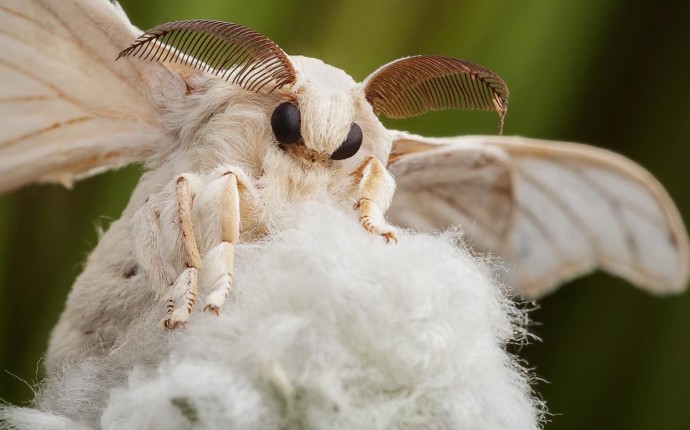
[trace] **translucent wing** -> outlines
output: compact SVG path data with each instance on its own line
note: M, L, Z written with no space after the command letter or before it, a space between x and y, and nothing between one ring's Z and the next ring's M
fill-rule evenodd
M115 60L121 49L129 45L141 32L132 26L120 8L107 0L4 0L0 6L0 89L0 193L36 181L58 181L68 185L75 179L131 162L143 160L170 143L156 125L163 94L167 97L184 94L185 86L183 80L158 63L134 62L129 59Z
M686 230L675 206L662 186L646 171L631 161L615 153L585 145L539 141L514 137L486 136L433 139L394 132L394 150L389 161L389 169L397 179L398 189L388 215L395 224L423 231L436 231L459 225L476 249L501 257L508 269L505 281L526 297L535 298L548 293L565 281L600 267L654 293L667 293L681 290L687 285L690 254Z

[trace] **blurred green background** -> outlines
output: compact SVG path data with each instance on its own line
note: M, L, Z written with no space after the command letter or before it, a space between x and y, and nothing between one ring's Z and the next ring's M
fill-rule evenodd
M468 59L491 69L503 77L511 91L505 134L590 143L618 151L647 167L666 186L686 220L690 222L690 90L686 82L690 69L690 1L633 2L625 0L578 0L364 1L330 2L315 0L281 1L199 0L194 2L162 0L148 1L123 0L122 4L134 23L143 28L178 19L213 18L244 24L272 38L288 53L316 57L343 69L359 80L382 64L397 57L421 53L443 54ZM662 299L649 296L612 277L598 274L576 281L540 303L540 308L530 314L535 322L532 330L541 340L518 350L543 381L535 385L552 413L547 429L690 429L690 294ZM32 383L41 377L40 358L73 281L81 270L83 261L97 240L97 228L118 217L141 171L132 167L80 182L72 192L56 186L33 186L0 198L0 397L15 404L28 401L34 394L20 378ZM449 111L386 124L425 135L493 134L496 130L496 116L490 113Z

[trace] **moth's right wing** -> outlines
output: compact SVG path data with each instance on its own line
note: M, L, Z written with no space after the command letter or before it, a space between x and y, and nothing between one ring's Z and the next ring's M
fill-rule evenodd
M501 136L470 136L451 138L428 138L393 131L394 144L388 167L396 179L398 188L388 214L395 224L420 231L438 231L460 225L472 246L501 258L508 268L504 280L524 297L537 298L549 293L563 282L600 268L624 278L650 292L660 294L682 291L687 285L690 269L690 247L682 219L664 188L645 170L626 158L602 149L584 145Z
M165 101L185 94L185 81L161 63L138 61L126 58L115 61L119 52L141 34L129 21L120 6L107 0L4 0L0 6L0 96L0 192L5 192L32 182L60 182L68 186L76 179L147 158L163 151L172 144L156 123Z

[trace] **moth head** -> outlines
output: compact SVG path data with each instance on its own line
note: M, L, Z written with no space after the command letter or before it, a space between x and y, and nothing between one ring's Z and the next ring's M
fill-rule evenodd
M281 143L281 147L288 151L322 159L330 162L350 159L359 153L364 141L364 129L375 127L378 122L374 116L374 125L361 110L362 104L367 104L360 92L357 91L357 83L343 71L312 58L295 56L291 58L298 72L298 78L289 95L290 99L277 106L272 119L280 118L289 113L293 120L293 129L297 130L296 118L299 118L299 133L290 133L291 140L282 142L280 137L281 130L275 127L281 123L271 122L277 138Z
M353 122L356 110L352 92L357 84L343 72L316 60L300 57L289 58L276 44L260 34L240 25L211 20L189 20L164 24L147 31L130 46L119 54L118 58L131 57L160 62L184 79L189 93L203 92L204 88L196 88L197 82L205 82L202 78L212 75L251 92L265 95L267 103L273 103L269 118L277 146L287 153L313 161L331 161L349 158L356 154L363 141L361 127Z
M330 154L331 160L344 160L355 156L363 145L371 153L377 154L383 147L390 151L390 143L380 130L385 130L376 117L381 114L395 119L416 116L432 110L455 109L470 109L493 110L499 114L499 132L502 132L504 119L507 109L508 90L503 80L488 69L467 61L449 57L423 55L399 59L385 65L374 72L360 84L356 84L347 74L318 60L301 57L291 57L298 72L298 78L293 90L295 101L281 103L275 110L274 119L289 114L292 119L291 139L285 142L284 146L303 143L308 148L322 154ZM277 136L283 135L280 122L273 125Z

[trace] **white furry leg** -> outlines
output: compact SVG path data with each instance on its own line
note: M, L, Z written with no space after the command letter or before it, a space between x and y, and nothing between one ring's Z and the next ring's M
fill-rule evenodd
M173 284L172 291L173 296L167 303L166 317L163 321L163 327L167 329L175 329L184 325L189 318L198 295L198 272L201 266L201 261L192 226L191 214L192 206L192 195L190 191L188 180L182 176L177 179L176 192L182 240L184 246L186 267ZM175 308L175 303L177 298L182 298L182 303Z
M354 207L358 211L360 224L371 233L381 235L387 243L397 243L397 237L394 228L387 223L383 215L389 206L395 187L392 178L380 161L376 157L370 156L352 173L358 186L358 196Z
M220 225L220 243L211 248L204 257L201 283L205 290L211 291L206 298L204 311L211 312L218 314L226 299L233 292L234 262L234 244L239 240L240 222L240 207L239 188L237 176L230 172L225 172L222 177L215 180L206 187L207 192L200 196L199 203L205 205L207 201L220 206L218 221Z
M163 327L167 329L174 329L184 326L188 320L198 295L198 269L192 267L188 267L179 275L172 287L173 298L169 299L167 304L166 317L163 321ZM181 298L183 305L175 309L175 302Z
M233 267L234 245L228 242L222 242L207 253L202 262L203 267L201 283L211 291L205 299L205 304L204 311L219 314L220 310L226 299L233 292Z

